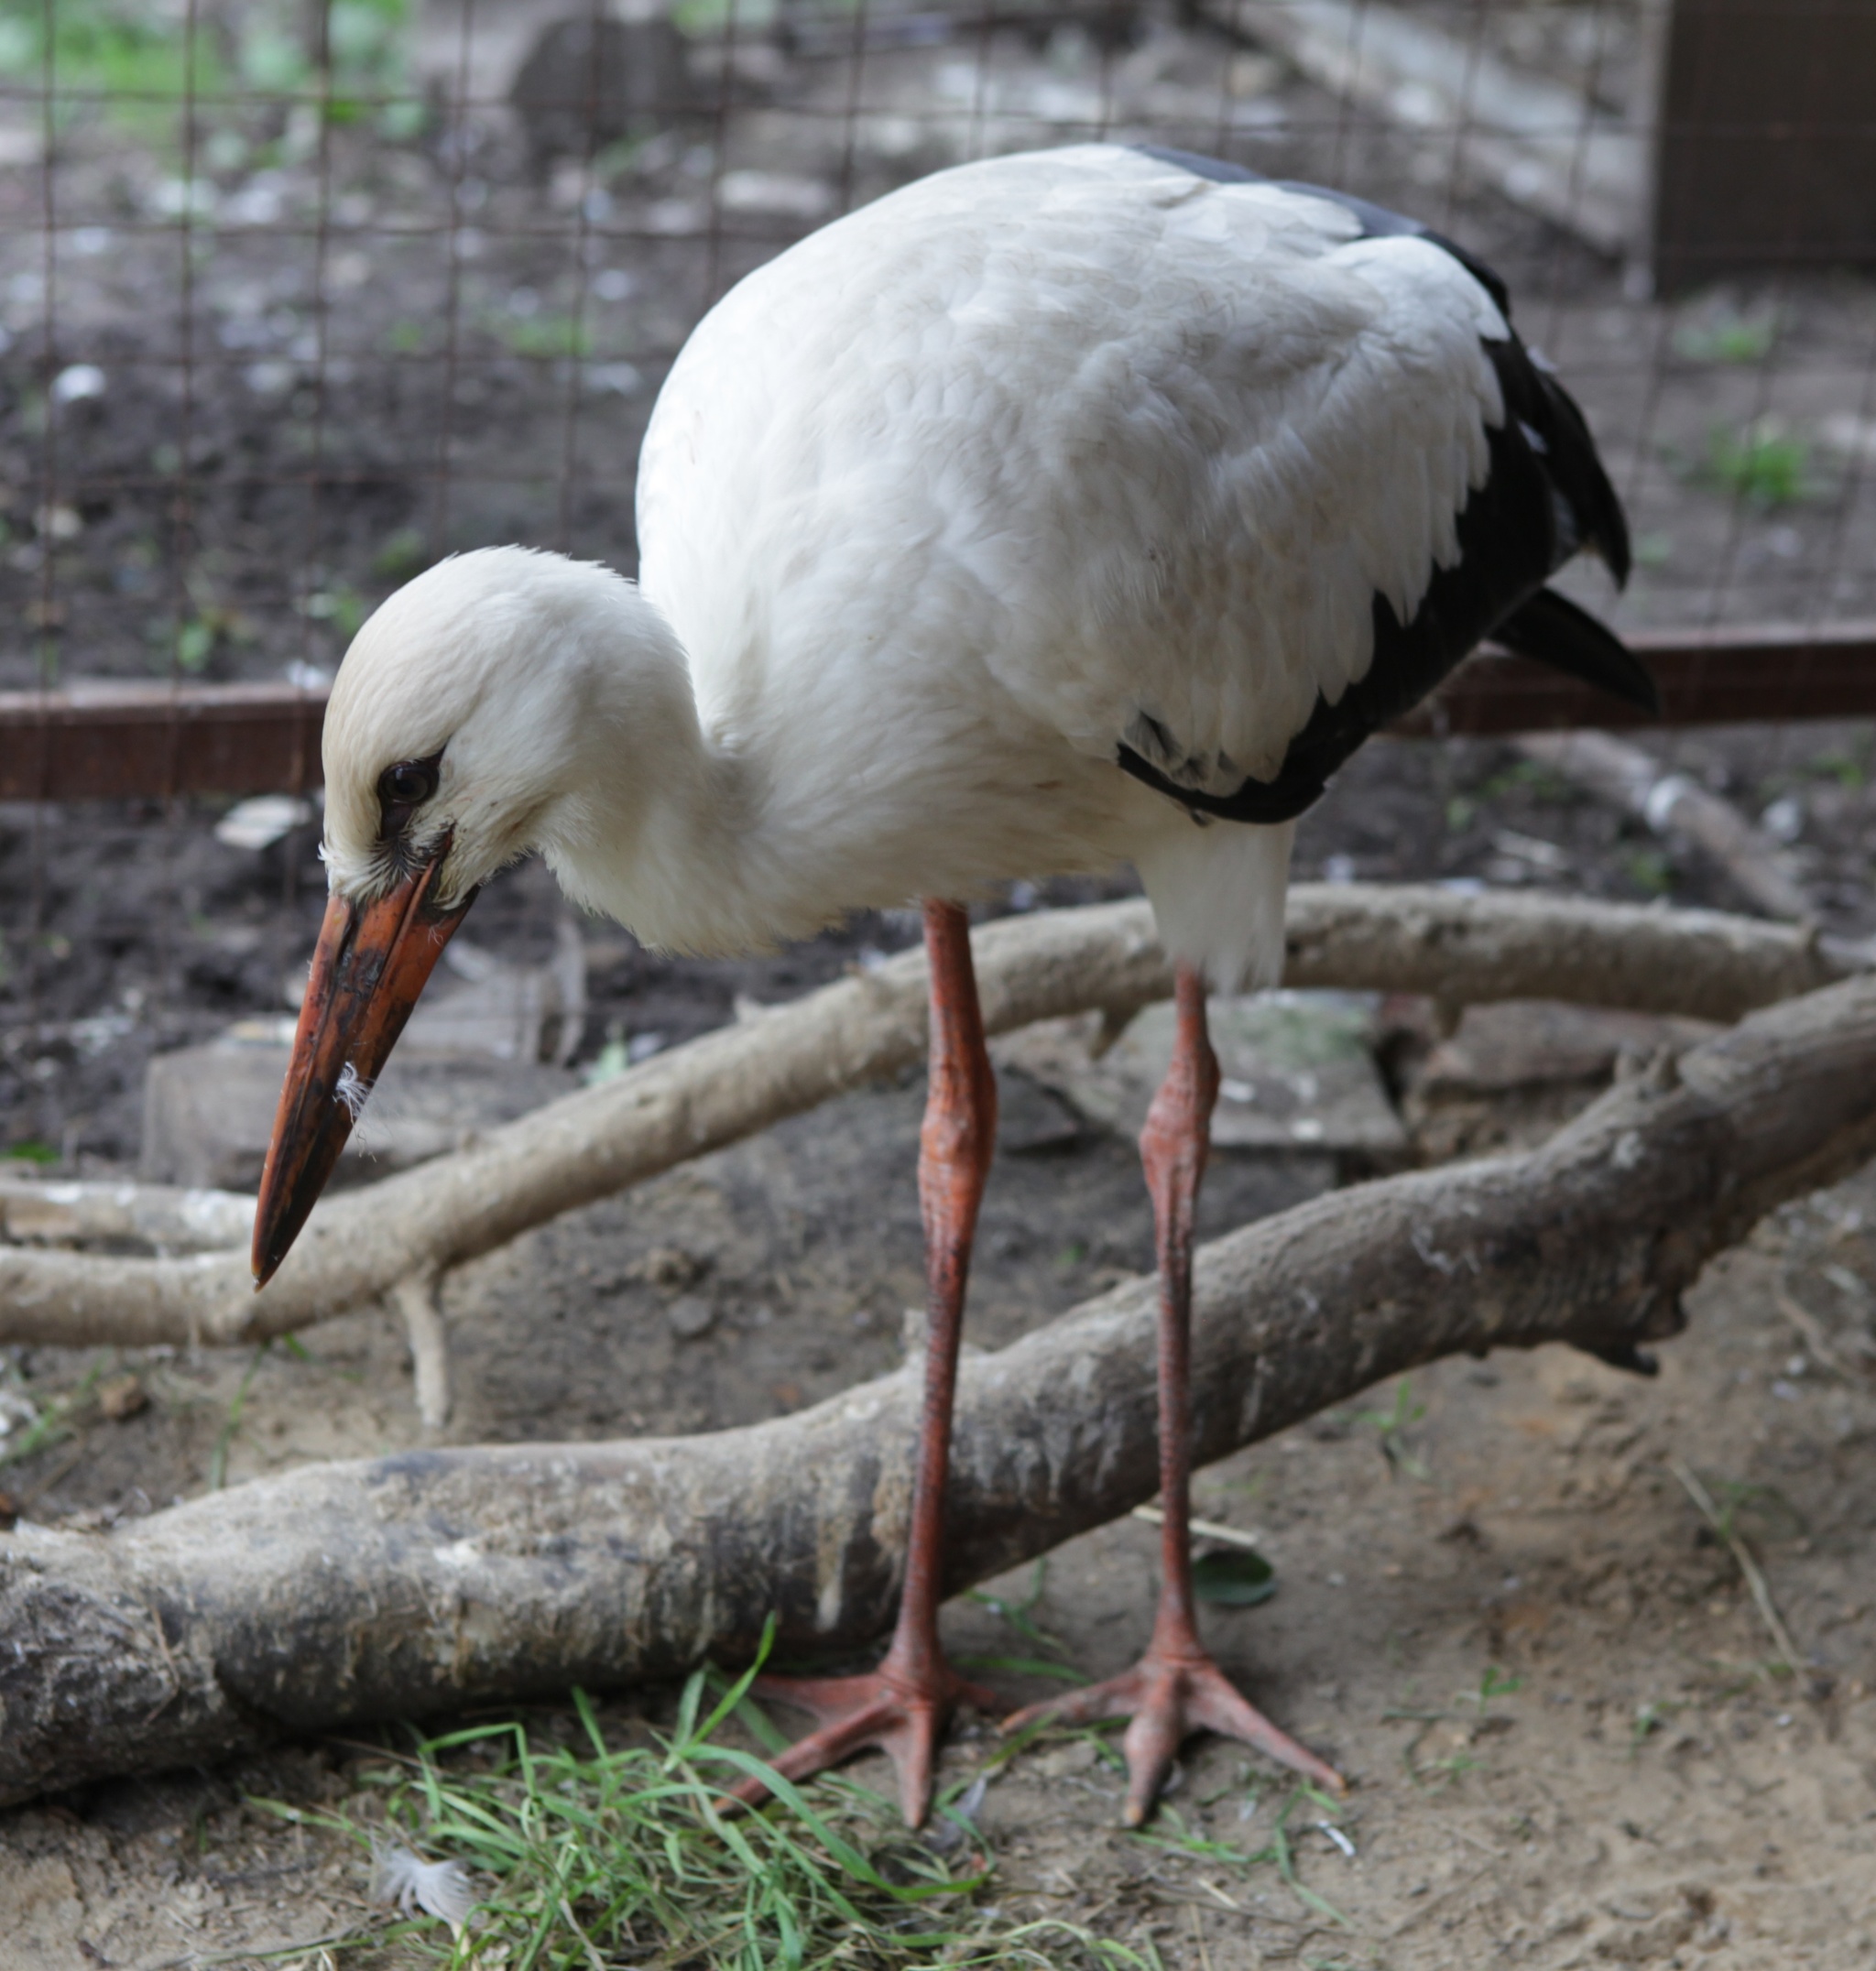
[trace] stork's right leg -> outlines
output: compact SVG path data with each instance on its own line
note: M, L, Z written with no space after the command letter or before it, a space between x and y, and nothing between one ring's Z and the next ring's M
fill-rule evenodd
M1218 1087L1218 1067L1208 1040L1204 985L1195 973L1182 965L1176 980L1177 1035L1172 1061L1151 1105L1140 1147L1154 1209L1160 1275L1159 1372L1162 1584L1153 1632L1146 1653L1135 1667L1106 1683L1029 1707L1006 1721L1006 1730L1042 1719L1076 1723L1126 1715L1131 1721L1122 1744L1129 1770L1125 1821L1138 1826L1148 1815L1183 1737L1201 1728L1236 1738L1320 1785L1341 1791L1343 1782L1334 1770L1257 1712L1219 1671L1197 1634L1189 1536L1192 1432L1190 1305L1195 1206L1209 1146L1209 1120Z
M908 1824L921 1825L928 1809L936 1742L960 1696L987 1710L995 1702L990 1693L962 1680L943 1655L936 1621L943 1591L943 1499L968 1266L977 1212L994 1147L997 1104L995 1080L985 1044L964 909L936 901L925 906L925 935L931 971L930 1083L919 1167L928 1289L928 1325L923 1399L905 1587L893 1640L876 1672L831 1679L759 1678L757 1692L799 1706L826 1722L771 1762L785 1778L804 1778L870 1746L887 1750L898 1770L902 1808ZM767 1791L750 1780L736 1791L752 1803Z

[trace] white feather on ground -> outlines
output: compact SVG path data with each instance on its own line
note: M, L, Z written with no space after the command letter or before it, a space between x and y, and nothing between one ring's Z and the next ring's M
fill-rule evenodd
M455 1860L427 1861L400 1843L374 1839L371 1900L396 1907L408 1917L420 1910L448 1923L453 1932L460 1935L478 1898L464 1868Z

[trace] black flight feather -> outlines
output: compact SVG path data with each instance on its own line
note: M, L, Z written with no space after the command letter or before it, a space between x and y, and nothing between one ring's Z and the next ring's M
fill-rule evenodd
M1626 521L1577 405L1513 332L1505 341L1482 341L1504 396L1505 421L1488 430L1489 472L1456 519L1459 556L1453 567L1434 569L1424 597L1404 625L1379 593L1372 601L1374 655L1368 670L1332 705L1321 695L1271 780L1248 779L1234 794L1216 795L1181 785L1124 744L1117 756L1125 771L1196 812L1253 823L1278 823L1298 816L1320 797L1331 774L1372 734L1419 703L1485 637L1495 635L1510 648L1655 710L1653 680L1610 631L1543 586L1549 576L1581 549L1597 552L1620 583L1629 573L1631 554ZM1509 295L1497 275L1461 248L1417 223L1346 194L1280 180L1280 188L1339 203L1361 223L1366 236L1416 235L1447 252L1486 288L1509 321ZM1147 155L1219 182L1264 182L1257 172L1173 150L1145 146Z
M1630 702L1658 718L1662 709L1657 682L1645 665L1603 623L1556 592L1543 587L1492 628L1493 639L1513 652L1539 661Z

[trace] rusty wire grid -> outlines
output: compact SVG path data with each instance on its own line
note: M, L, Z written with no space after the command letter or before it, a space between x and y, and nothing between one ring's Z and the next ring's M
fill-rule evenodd
M0 687L104 677L277 678L293 663L328 670L363 612L394 583L449 549L517 538L630 565L636 444L662 374L697 317L740 274L838 212L946 162L1017 147L1101 137L1172 144L1350 189L1432 220L1496 263L1513 286L1522 323L1582 396L1631 506L1642 563L1621 621L1690 629L1746 621L1813 626L1876 613L1876 343L1865 286L1791 257L1742 281L1647 299L1648 200L1659 130L1640 96L1659 89L1658 7L1634 0L1508 5L1479 0L1194 0L1179 11L1096 0L945 5L704 0L626 20L590 0L297 0L217 9L202 1L22 0L0 12L0 316L6 332L0 430L9 542L0 570Z
M1841 185L1876 171L1876 122L1846 100L1842 75L1876 49L1868 0L1795 0L1777 12L1796 68L1769 78L1765 128L1738 110L1740 53L1714 40L1718 0L0 0L0 694L155 686L179 705L200 687L260 687L261 727L209 734L145 706L141 739L52 786L51 701L0 702L0 798L15 843L6 889L8 1058L26 1062L62 1017L60 943L108 936L112 910L72 917L70 869L46 892L66 819L38 794L135 794L311 787L320 697L355 626L386 593L448 550L521 539L634 567L633 463L656 389L694 321L735 279L817 225L934 168L1003 150L1099 138L1172 145L1351 191L1432 222L1492 262L1511 284L1522 330L1557 364L1583 402L1631 515L1639 567L1620 602L1594 569L1565 578L1582 600L1676 650L1677 706L1690 719L1783 703L1793 715L1866 709L1876 565L1876 287L1850 269L1868 216ZM201 846L208 812L175 800L123 816L115 853L139 869L164 929L214 911ZM303 956L311 828L275 850L263 945L224 1011ZM83 1015L148 1025L147 1007L186 997L186 959L157 964L142 1002ZM1702 643L1771 624L1750 673ZM1806 743L1774 717L1759 742L1768 772ZM1456 730L1506 724L1456 709Z

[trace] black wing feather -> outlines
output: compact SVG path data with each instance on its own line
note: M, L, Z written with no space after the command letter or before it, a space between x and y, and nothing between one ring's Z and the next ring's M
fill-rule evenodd
M1620 583L1626 582L1631 555L1625 517L1575 399L1512 332L1508 340L1482 342L1500 385L1507 414L1503 425L1488 429L1489 472L1457 518L1458 561L1434 572L1415 614L1404 625L1380 593L1373 600L1374 657L1368 670L1333 705L1319 695L1310 719L1292 742L1277 775L1221 797L1180 785L1123 744L1118 761L1129 774L1196 811L1247 822L1275 823L1293 819L1320 797L1331 774L1372 734L1419 703L1486 637L1496 634L1524 653L1642 703L1652 698L1653 685L1643 666L1600 624L1543 587L1549 576L1583 548L1599 554ZM1165 148L1144 146L1148 155L1219 182L1266 182L1339 204L1360 220L1366 236L1420 236L1449 254L1487 289L1509 321L1509 296L1500 277L1458 246L1419 223L1339 192L1297 182L1267 180L1241 167Z
M1494 626L1494 640L1518 654L1543 663L1634 704L1653 716L1660 716L1662 708L1657 682L1645 665L1600 621L1558 593L1544 587Z

